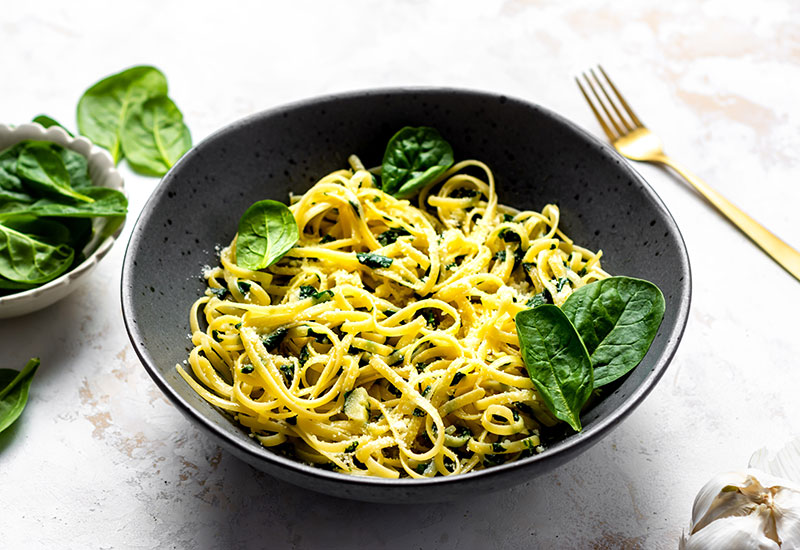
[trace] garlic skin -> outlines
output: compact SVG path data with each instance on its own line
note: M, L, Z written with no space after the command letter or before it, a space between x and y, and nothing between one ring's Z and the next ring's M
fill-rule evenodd
M748 467L762 470L776 476L788 479L800 484L800 434L789 439L781 448L773 449L766 447L761 448L754 452L750 459Z
M681 550L777 550L800 549L800 486L792 481L777 477L757 469L748 469L743 471L722 473L711 479L700 491L695 499L689 536L684 536L680 544Z

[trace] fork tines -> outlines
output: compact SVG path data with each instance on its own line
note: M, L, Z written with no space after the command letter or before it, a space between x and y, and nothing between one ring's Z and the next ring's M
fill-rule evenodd
M590 76L585 71L581 75L594 96L595 100L590 97L579 77L574 78L582 93L609 139L612 141L636 129L644 126L602 67L598 64L598 68L604 79L600 79L593 69L589 70ZM601 92L605 99L601 98L598 88ZM623 114L618 105L620 106L627 116ZM612 94L608 93L608 88L612 90Z

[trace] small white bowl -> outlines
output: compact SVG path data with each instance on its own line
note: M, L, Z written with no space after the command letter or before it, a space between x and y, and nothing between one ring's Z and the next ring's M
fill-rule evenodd
M106 218L93 218L94 236L82 251L87 258L80 264L51 281L36 288L0 297L0 319L18 316L33 312L46 307L63 298L78 287L78 280L83 280L109 251L124 227L124 221L113 234L101 240L98 236L102 234L107 222ZM85 137L72 137L60 127L45 128L37 123L26 123L15 127L0 124L0 152L23 140L36 140L56 143L81 154L87 158L89 175L94 185L114 189L125 193L122 175L116 170L113 160L108 152L94 145Z

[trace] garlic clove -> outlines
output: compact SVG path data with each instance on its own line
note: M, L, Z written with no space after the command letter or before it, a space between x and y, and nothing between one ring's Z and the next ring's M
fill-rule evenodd
M751 514L744 516L737 516L725 517L712 522L700 530L683 539L681 543L681 550L781 550L781 546L776 541L769 538L766 534L772 520L771 514L766 507L760 506ZM791 548L789 545L783 548Z
M800 548L800 490L792 488L783 487L775 491L772 501L773 513L775 517L775 525L778 538L781 544L781 549L796 548Z
M776 450L765 447L759 449L750 457L749 467L762 470L776 476L788 479L800 484L800 436L795 436L780 448Z
M722 473L715 476L704 485L695 498L690 529L690 533L694 533L716 520L724 517L735 516L742 516L750 514L754 506L751 498L737 489L745 488L753 484L752 477L745 472L735 471Z

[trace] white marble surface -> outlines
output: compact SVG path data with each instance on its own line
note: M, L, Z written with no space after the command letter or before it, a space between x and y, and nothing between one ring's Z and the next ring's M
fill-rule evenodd
M131 350L120 315L119 283L124 247L135 219L158 180L135 175L122 165L131 199L131 216L121 240L81 289L51 309L0 323L0 366L19 369L31 355L43 359L23 418L0 436L0 547L7 548L503 548L672 549L687 524L695 492L716 471L744 467L753 449L800 431L799 285L680 182L653 166L636 166L669 206L684 234L693 266L694 296L687 332L672 365L651 395L616 431L582 456L546 476L510 490L445 505L407 506L364 504L320 496L271 479L218 449L175 410L150 380ZM62 2L54 1L9 4L0 20L0 121L20 124L42 111L74 127L74 109L83 89L101 77L136 63L156 64L167 74L173 98L183 110L195 140L244 115L294 100L332 92L387 85L442 85L475 88L526 98L560 112L600 136L601 132L571 79L574 73L599 61L614 75L647 123L661 135L672 154L799 249L800 161L800 5L792 0L753 3L718 1L567 3L524 0L180 3L176 2Z

